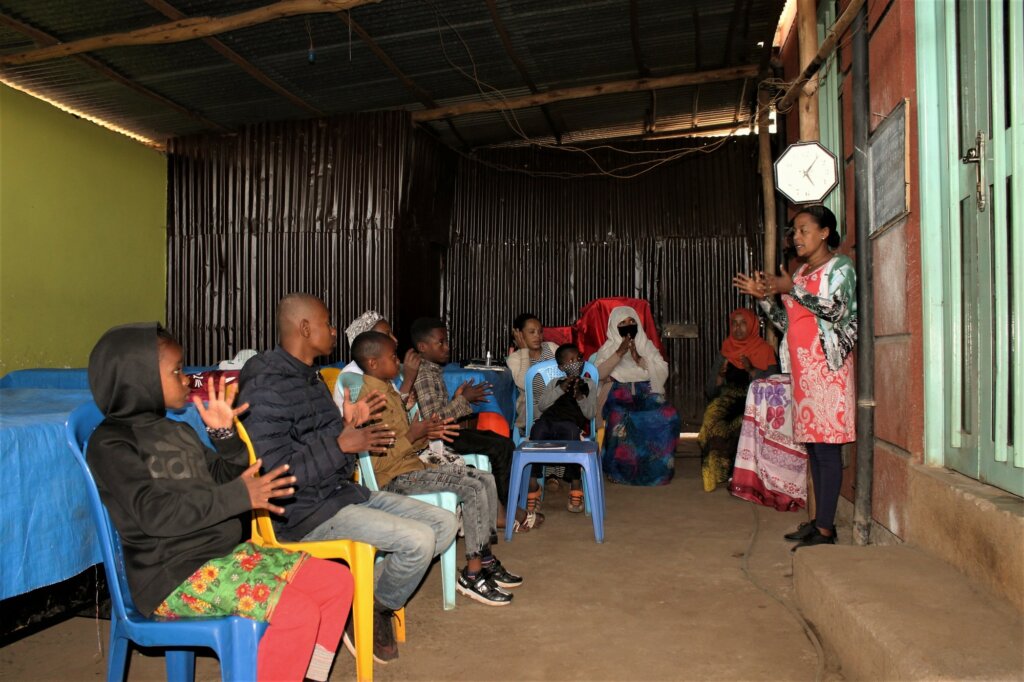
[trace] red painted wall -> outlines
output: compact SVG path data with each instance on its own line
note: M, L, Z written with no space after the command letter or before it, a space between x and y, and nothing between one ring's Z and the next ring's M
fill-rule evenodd
M870 124L871 132L906 98L907 108L910 198L909 215L871 240L873 262L875 343L875 458L873 512L875 520L898 536L905 527L908 499L907 464L923 461L923 376L917 113L916 106L916 72L914 38L914 3L910 0L878 0L869 3L869 66ZM852 51L852 38L850 30L840 39L840 68L845 76L840 95L843 109L846 225L855 226L855 192L868 190L854 183L852 128L852 80L849 73ZM797 37L794 29L783 46L781 56L787 81L798 76ZM843 495L852 500L856 457L850 447L851 462L845 473ZM795 115L787 118L785 127L789 142L798 139L798 126ZM852 234L840 250L856 258L857 248ZM840 14L850 0L839 0Z

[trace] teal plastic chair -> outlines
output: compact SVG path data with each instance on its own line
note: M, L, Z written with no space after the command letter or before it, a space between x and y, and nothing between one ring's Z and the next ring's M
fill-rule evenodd
M442 572L443 609L448 610L454 609L456 604L456 542L453 538L452 544L442 553L440 560ZM408 497L442 508L455 514L460 501L457 495L451 492L437 492L409 495ZM364 451L358 457L361 483L371 491L379 490L372 464L372 457L369 453Z
M66 424L67 441L83 473L84 482L88 490L89 505L101 547L105 572L111 599L111 620L107 675L108 682L123 682L125 675L131 641L142 647L164 648L167 678L173 682L192 682L195 670L195 648L212 648L220 661L222 681L239 682L256 679L258 643L267 627L265 623L239 617L181 619L166 621L147 618L136 609L127 585L122 547L117 533L102 502L84 454L89 437L104 418L97 406L91 402L74 409Z

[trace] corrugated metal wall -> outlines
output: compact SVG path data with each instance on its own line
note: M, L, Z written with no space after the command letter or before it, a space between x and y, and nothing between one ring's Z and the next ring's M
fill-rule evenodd
M377 113L310 121L250 126L234 136L203 136L174 140L169 148L168 285L167 319L169 328L182 339L188 364L208 364L230 357L241 348L267 349L276 344L274 317L276 302L287 293L300 290L321 296L340 327L369 307L391 316L396 295L396 228L399 223L413 132L404 113Z
M461 161L456 182L450 242L442 285L443 310L450 324L454 358L480 357L488 350L500 356L509 347L511 319L520 312L531 311L552 327L573 323L581 307L594 298L625 295L648 299L658 324L689 323L697 325L699 339L673 339L664 341L672 371L669 388L672 401L690 422L700 417L704 379L726 331L728 312L742 303L730 284L733 273L761 267L762 233L756 139L731 140L712 153L691 155L630 181L602 177L559 179L502 172L468 160ZM578 172L594 169L575 155L546 151L517 150L491 154L483 158L490 162L532 170Z

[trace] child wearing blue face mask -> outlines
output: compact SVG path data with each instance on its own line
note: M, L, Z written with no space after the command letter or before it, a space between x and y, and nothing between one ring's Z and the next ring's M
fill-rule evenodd
M577 440L581 438L584 430L590 428L590 420L595 416L599 388L593 378L581 375L584 363L579 349L574 344L564 344L556 349L555 358L560 370L567 376L552 380L545 386L538 403L539 417L534 421L530 433L530 440ZM566 479L570 482L570 491L567 506L568 511L578 513L584 511L584 496L581 483L581 470L579 465L566 465L565 470Z

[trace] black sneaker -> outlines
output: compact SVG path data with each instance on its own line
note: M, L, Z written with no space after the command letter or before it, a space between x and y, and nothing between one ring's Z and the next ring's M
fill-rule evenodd
M520 586L523 582L523 578L506 570L496 556L492 564L482 568L481 574L487 577L492 582L499 587L508 589Z
M385 664L398 658L398 648L393 628L393 611L374 603L373 659L378 663Z
M813 535L817 532L814 519L807 522L801 523L795 531L785 534L784 539L792 541L801 541Z
M459 574L456 587L457 591L468 597L486 605L495 606L504 606L512 602L513 596L501 590L482 572L471 582L467 576L465 568Z

